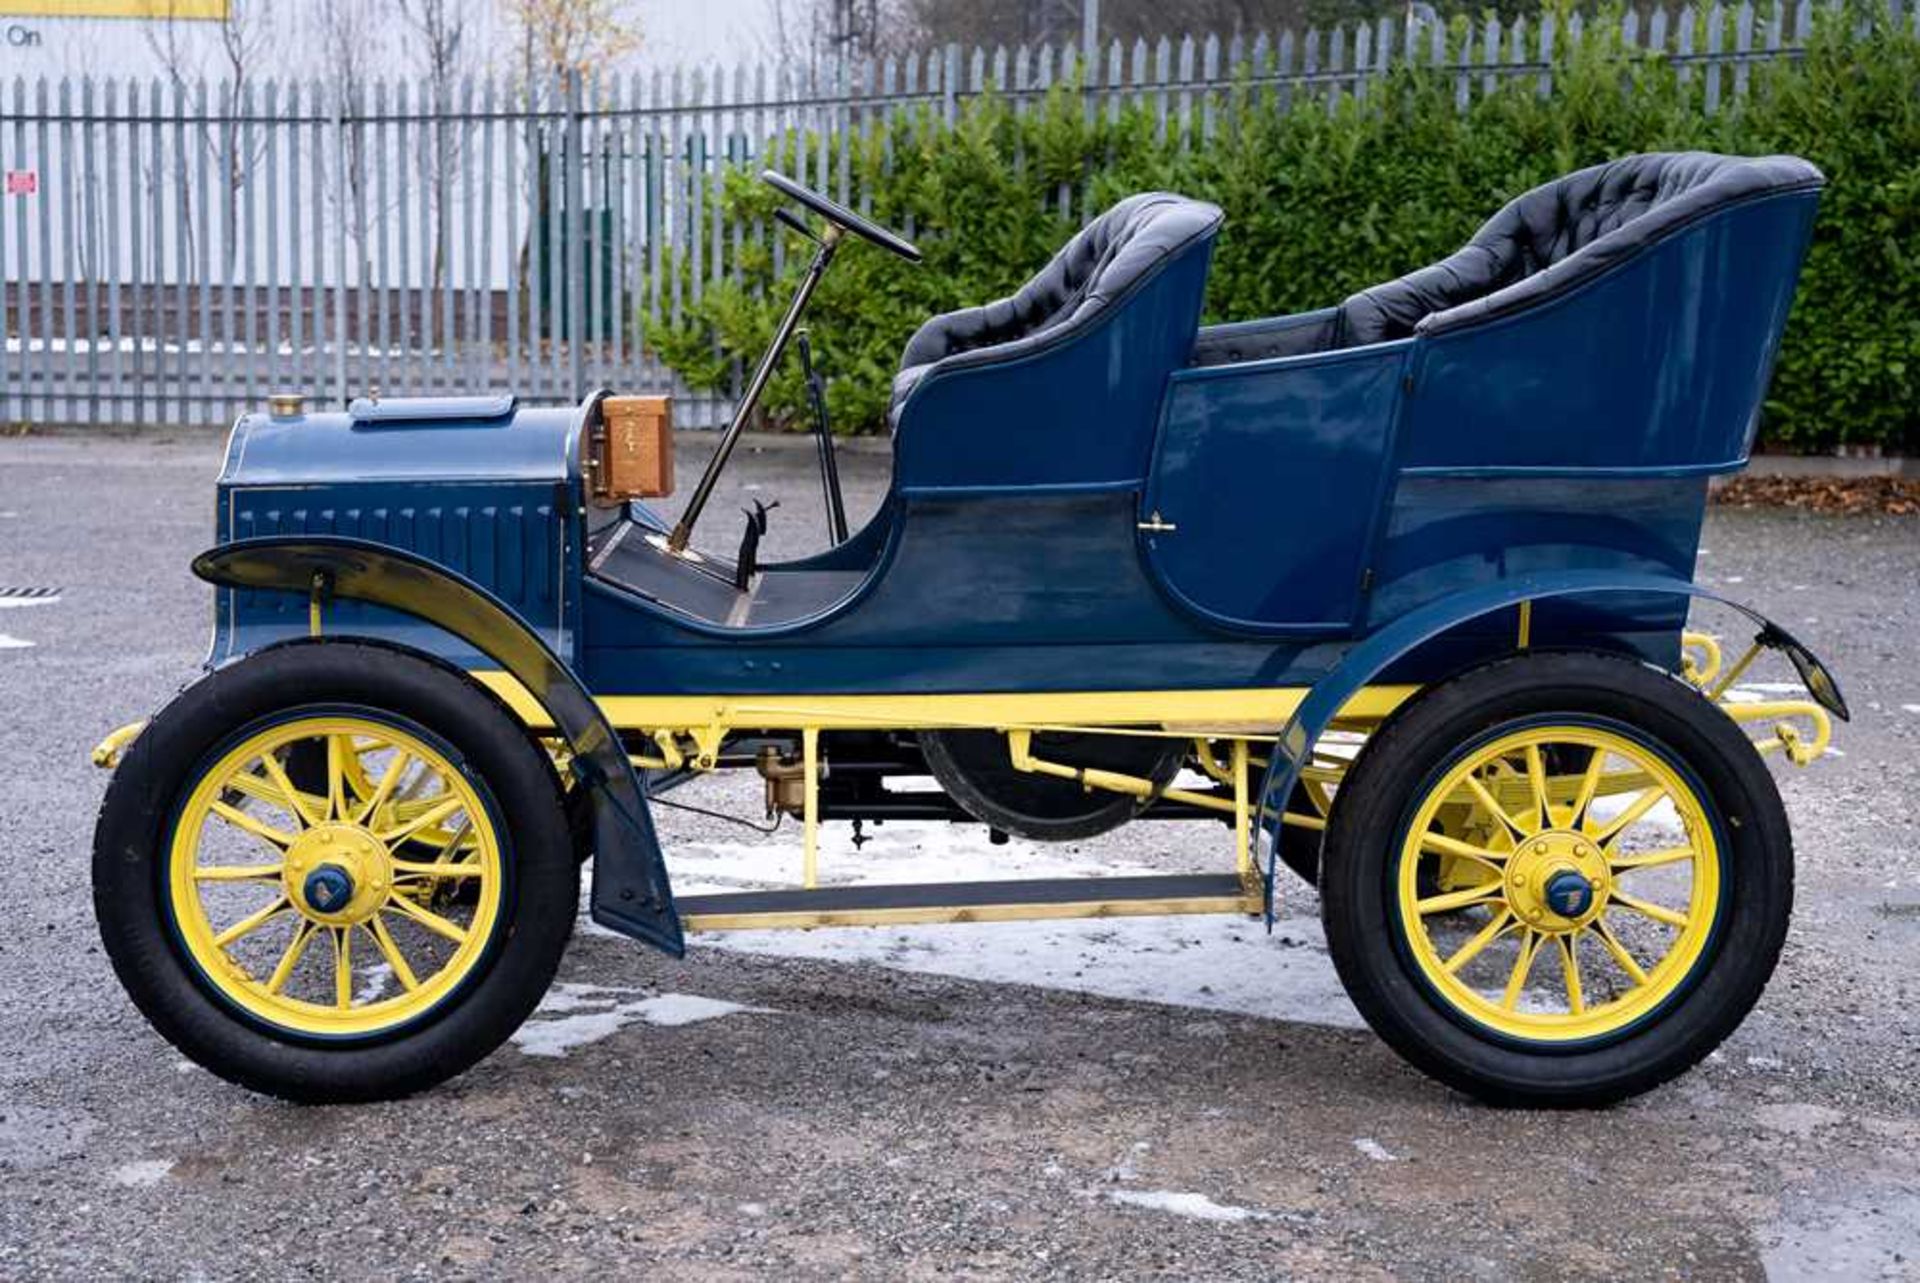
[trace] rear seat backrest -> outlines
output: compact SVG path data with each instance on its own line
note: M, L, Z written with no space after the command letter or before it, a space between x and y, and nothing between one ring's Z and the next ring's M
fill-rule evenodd
M1463 248L1440 262L1350 296L1338 308L1335 345L1349 347L1441 331L1527 305L1570 289L1677 227L1725 205L1762 193L1819 185L1821 173L1802 159L1785 156L1748 158L1691 152L1638 154L1578 171L1520 195L1487 221Z

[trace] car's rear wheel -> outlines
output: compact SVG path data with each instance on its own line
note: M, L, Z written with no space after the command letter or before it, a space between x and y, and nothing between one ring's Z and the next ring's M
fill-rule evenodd
M122 983L154 1026L191 1058L231 1081L292 1100L326 1102L402 1097L459 1073L503 1042L539 1001L560 959L577 909L578 875L556 778L543 756L505 709L461 675L405 653L354 643L322 641L268 650L207 676L161 711L128 751L103 803L94 852L95 907L104 943Z
M1595 1106L1633 1095L1678 1074L1711 1051L1751 1009L1771 975L1786 931L1792 898L1792 852L1784 809L1765 765L1735 725L1692 688L1639 664L1598 654L1545 654L1504 660L1433 688L1380 729L1345 780L1323 851L1321 888L1330 952L1356 1006L1385 1040L1417 1067L1495 1104ZM1471 801L1498 820L1497 830L1469 839L1448 834L1442 815Z

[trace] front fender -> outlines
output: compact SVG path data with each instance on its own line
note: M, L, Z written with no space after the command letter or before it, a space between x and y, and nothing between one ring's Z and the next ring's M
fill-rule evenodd
M1286 804L1318 740L1340 709L1383 671L1425 643L1457 627L1501 610L1536 600L1604 592L1660 593L1712 600L1735 609L1759 625L1755 645L1781 650L1792 662L1815 701L1845 721L1849 713L1836 681L1823 663L1791 635L1751 607L1672 576L1599 571L1568 571L1518 576L1438 600L1399 617L1341 652L1316 682L1280 734L1259 797L1258 823L1267 851L1264 894L1268 919L1272 923L1279 828Z
M288 591L310 597L319 613L331 596L363 601L412 615L456 635L517 679L539 702L572 751L572 769L592 801L596 844L592 900L593 920L681 957L685 952L684 937L645 794L615 730L576 674L509 606L465 576L406 551L364 540L335 536L305 535L239 540L202 553L191 565L197 577L223 587Z

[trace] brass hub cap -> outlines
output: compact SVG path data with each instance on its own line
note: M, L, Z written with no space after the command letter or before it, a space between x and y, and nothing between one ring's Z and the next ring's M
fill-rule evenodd
M371 831L355 823L337 822L316 825L301 832L288 846L281 877L287 898L308 919L336 926L347 926L369 921L387 899L394 875L388 850Z
M1539 931L1558 932L1575 930L1597 919L1604 912L1610 886L1608 861L1601 849L1584 834L1557 829L1544 831L1526 839L1507 862L1504 874L1506 900L1515 915Z

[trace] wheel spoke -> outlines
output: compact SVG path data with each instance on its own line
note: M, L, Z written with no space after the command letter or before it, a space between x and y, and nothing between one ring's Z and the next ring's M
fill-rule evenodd
M1585 1006L1577 955L1577 932L1559 936L1565 986L1568 998L1570 1014L1577 1016L1584 1013Z
M463 814L459 822L449 831L445 840L442 844L440 854L442 860L457 856L460 845L467 837L471 829L471 817Z
M1603 919L1596 919L1592 924L1592 930L1624 972L1632 979L1637 987L1643 987L1649 983L1649 976Z
M354 735L346 736L343 771L346 788L345 795L362 799L370 796L373 786L364 769L363 755L368 752L377 751L384 742L375 738L362 736L372 741L363 747L356 746Z
M263 840L282 850L294 841L294 835L282 832L223 801L217 799L210 803L211 812L234 826Z
M1548 782L1543 759L1539 744L1530 742L1524 747L1526 769L1533 797L1536 829L1553 825L1553 819Z
M417 831L434 825L460 810L463 804L458 795L449 795L412 818L390 829L378 832L375 836L390 846L396 845Z
M228 788L247 797L286 811L291 815L298 826L305 828L309 820L311 797L292 789L292 796L270 777L243 771L235 774L227 782Z
M1656 784L1641 792L1629 806L1591 835L1596 842L1605 844L1643 817L1655 805L1667 795L1664 786Z
M1544 938L1529 928L1523 928L1518 956L1510 973L1501 1004L1502 1008L1509 1011L1514 1010L1536 956L1540 940Z
M216 948L224 948L253 931L258 929L292 906L284 896L279 896L263 908L239 920L215 936L213 942Z
M278 994L283 989L311 939L318 929L314 923L303 919L268 982L267 989L270 994Z
M347 819L346 786L346 756L351 750L351 743L339 735L329 734L326 738L328 790L328 819Z
M486 870L481 866L473 863L453 862L425 863L397 860L392 860L392 868L396 875L407 875L437 878L454 878L485 877Z
M1482 806L1494 815L1515 839L1526 837L1529 831L1521 827L1519 823L1502 808L1499 802L1476 775L1469 773L1464 782Z
M379 809L391 796L406 768L411 762L411 756L404 750L396 748L393 756L372 794L362 807L354 822L364 825L369 824L375 817Z
M342 1009L350 1008L352 1000L351 927L342 927L332 930L335 952L335 989L336 1005Z
M1421 835L1420 849L1425 853L1455 857L1473 862L1498 875L1503 873L1508 856L1504 853L1492 851L1437 832L1430 832Z
M283 865L279 863L236 866L199 866L195 868L193 877L200 881L249 882L259 881L270 882L278 880L282 873Z
M398 911L427 929L457 944L464 944L469 936L466 930L448 919L403 897L396 896L388 901L387 907Z
M396 978L406 991L418 989L419 981L380 916L376 914L366 924L377 945Z
M1628 871L1670 864L1693 859L1697 851L1690 845L1664 849L1651 852L1609 856L1609 864L1616 871Z
M1584 825L1587 813L1602 781L1607 753L1605 748L1595 746L1588 765L1583 775L1574 800L1565 822L1565 828L1577 829Z
M1624 893L1616 888L1610 894L1610 903L1618 904L1659 922L1681 929L1686 928L1691 920L1688 916L1675 910L1645 901Z
M262 767L281 796L276 801L292 813L303 828L320 822L324 817L309 808L309 797L294 785L280 762L271 750L261 755Z
M1423 916L1455 910L1488 901L1496 897L1504 885L1503 881L1497 879L1462 890L1445 893L1417 901L1416 909Z
M1499 913L1492 917L1486 926L1443 963L1443 970L1450 974L1455 974L1514 924L1515 920L1510 909L1503 906Z

